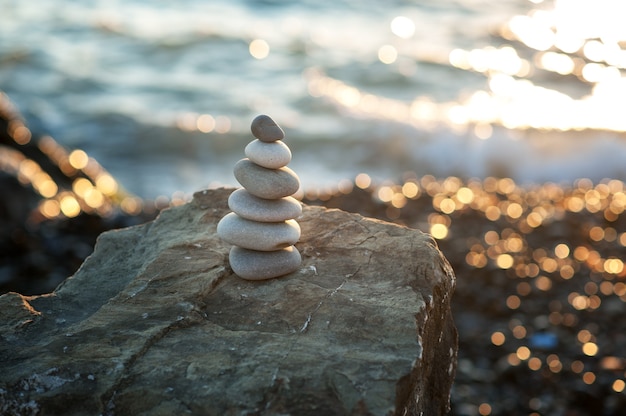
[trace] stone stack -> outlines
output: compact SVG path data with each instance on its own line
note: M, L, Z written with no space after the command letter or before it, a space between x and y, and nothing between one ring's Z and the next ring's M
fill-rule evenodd
M263 280L285 275L298 269L301 263L301 256L294 244L299 240L301 231L295 219L302 214L302 206L292 195L299 189L300 183L297 174L286 166L291 160L291 152L288 146L283 142L284 132L269 116L261 115L254 119L251 125L252 134L256 138L245 147L245 157L234 165L234 176L243 187L233 192L228 199L229 208L233 211L222 218L217 227L217 233L221 239L233 245L229 257L231 267L238 276L250 280Z

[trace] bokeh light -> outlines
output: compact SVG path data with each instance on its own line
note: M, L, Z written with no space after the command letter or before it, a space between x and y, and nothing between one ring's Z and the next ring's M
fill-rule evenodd
M249 51L252 56L257 59L260 60L267 58L270 52L270 47L266 40L260 39L255 39L250 42L249 47Z

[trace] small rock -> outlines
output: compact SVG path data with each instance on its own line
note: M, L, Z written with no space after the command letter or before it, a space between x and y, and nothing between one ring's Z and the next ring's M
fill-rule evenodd
M285 136L283 131L272 118L266 115L259 115L252 121L251 126L251 130L253 135L258 139L264 142L272 142L278 140L283 140Z
M272 223L252 221L241 217L234 213L229 213L221 219L217 226L217 233L222 240L231 244L244 248L260 251L269 251L280 250L296 243L300 237L301 230L297 222L293 220Z
M235 164L233 169L234 175L238 182L250 193L258 197L268 199L277 199L294 194L299 188L300 184L298 176L294 171L287 167L283 167L279 169L268 169L257 165L246 158L244 158Z
M299 201L292 197L286 197L274 200L263 199L250 194L246 189L238 189L231 194L228 200L229 208L241 217L250 220L264 222L280 222L296 218L302 214L302 207Z
M291 161L292 155L290 149L283 141L279 140L270 143L261 141L257 139L250 142L244 149L245 154L251 161L260 166L270 169L277 169L287 165Z
M245 249L234 245L230 251L229 260L232 269L239 277L250 280L262 280L282 276L297 270L301 263L301 256L298 250L293 246L287 247L281 250L266 252Z

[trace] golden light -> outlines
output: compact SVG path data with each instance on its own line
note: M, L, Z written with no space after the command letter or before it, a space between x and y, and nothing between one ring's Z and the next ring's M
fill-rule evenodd
M539 290L546 291L550 290L552 286L552 282L549 277L543 276L539 276L535 281L535 285Z
M107 173L102 173L97 177L95 182L98 189L102 194L110 196L115 194L118 189L118 185L116 180L112 176Z
M586 384L590 385L594 383L596 379L596 375L594 373L590 372L585 372L583 375L583 382Z
M487 219L491 221L495 221L499 219L501 215L501 213L500 209L496 206L489 206L485 211L485 215Z
M443 213L448 214L449 214L455 211L456 205L454 201L449 198L445 198L439 202L439 208Z
M574 258L580 262L582 262L586 261L590 254L590 250L583 246L578 246L574 251Z
M364 173L360 173L356 176L355 180L355 183L358 188L362 189L366 189L370 186L372 182L370 176Z
M507 360L508 364L512 366L516 366L520 364L521 362L521 361L515 353L512 353L507 356Z
M32 135L29 129L25 126L21 120L17 119L12 119L14 120L10 120L7 126L7 132L13 139L17 144L24 145L30 142Z
M70 153L69 158L69 162L73 168L78 169L82 169L86 167L89 161L88 155L84 151L80 150L75 150Z
M574 268L570 265L565 265L560 269L559 273L561 277L565 280L569 280L570 279L574 276L575 272Z
M36 183L36 187L38 191L43 197L48 198L55 196L58 191L58 187L56 183L46 174L44 179Z
M509 254L502 254L497 257L496 262L497 266L502 269L508 269L512 267L514 263L514 258Z
M514 310L514 309L518 309L521 305L521 301L519 297L515 295L510 295L506 300L506 304L508 308Z
M402 192L405 196L406 197L412 199L417 197L419 193L419 188L417 184L409 181L409 182L404 183L402 187Z
M60 201L60 208L62 213L69 218L73 218L80 214L81 209L79 203L74 197L70 195L65 195L67 196L62 197Z
M589 330L585 329L582 330L581 330L577 333L577 337L578 341L584 344L594 339L594 337Z
M555 247L554 251L556 256L561 259L564 259L568 257L570 253L570 249L569 248L566 244L562 243L560 243Z
M539 213L535 212L531 212L526 219L527 222L530 227L535 228L539 227L542 224L543 220L542 216Z
M130 197L126 197L121 201L120 206L123 211L127 213L132 215L136 215L140 213L142 209L142 201L138 198Z
M604 271L610 274L621 274L624 270L624 264L622 260L617 258L609 258L611 259L607 259L604 263Z
M520 217L523 213L523 208L520 204L516 203L512 203L510 204L509 204L506 210L508 216L514 219L516 219Z
M512 236L506 240L506 248L511 252L521 252L524 246L524 240L518 236Z
M405 39L409 39L414 35L415 29L415 25L413 21L409 18L405 16L396 16L391 22L390 27L393 34L401 38Z
M394 63L397 59L398 55L396 48L391 45L384 45L379 48L378 53L378 58L382 63L386 64L390 64Z
M202 132L204 133L208 133L214 130L216 125L215 119L209 114L204 114L200 116L199 116L197 120L197 129Z
M378 199L383 202L389 202L392 200L394 193L393 189L389 186L384 186L380 187L377 193Z
M492 411L492 407L487 403L481 403L478 408L478 411L481 416L486 416L491 415Z
M462 187L457 191L456 195L457 199L464 204L470 204L474 199L474 193L470 188L466 187Z
M407 201L404 195L400 192L397 192L393 194L391 201L390 201L392 206L396 208L402 208L406 205Z
M249 53L255 58L260 60L265 59L269 55L270 49L269 44L265 40L261 39L255 39L249 43Z
M499 236L497 232L492 230L487 232L486 232L484 236L484 239L487 244L492 245L496 244L499 240Z
M557 373L561 371L563 367L563 366L559 358L556 354L550 354L546 359L547 365L548 363L549 368L553 373Z
M530 358L531 352L529 348L525 346L522 346L518 348L516 352L517 357L521 360L524 361Z
M78 178L73 182L72 187L72 191L73 189L74 193L83 198L88 189L94 188L92 184L88 179L84 178Z
M626 383L624 380L618 379L619 380L615 380L612 385L612 389L616 392L619 393L623 392L626 387Z
M39 208L40 212L46 217L50 219L59 216L61 212L59 202L53 199L49 199L42 202Z
M446 238L448 235L448 227L444 224L432 224L430 228L430 234L436 239L440 240Z
M539 66L549 71L555 72L561 75L567 75L573 73L575 68L575 63L572 58L565 54L554 52L545 52L540 55L539 60Z
M33 176L38 172L42 170L41 169L38 164L34 161L30 159L25 159L19 163L18 171L20 176L24 177L27 181L31 181Z
M84 196L84 200L86 204L90 207L95 209L99 208L103 205L104 201L104 197L102 193L98 189L94 188L90 188L85 192Z
M499 332L494 332L491 336L491 341L493 345L499 346L503 345L506 340L506 339L505 335L501 332L497 331Z
M532 357L528 362L528 366L531 370L536 371L540 370L542 366L542 362L541 361L538 357Z
M570 302L573 307L578 310L582 310L586 309L589 305L589 302L587 297L583 295L577 295L573 297L572 298Z

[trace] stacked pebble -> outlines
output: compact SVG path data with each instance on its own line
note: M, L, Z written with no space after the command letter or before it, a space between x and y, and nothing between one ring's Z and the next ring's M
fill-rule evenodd
M233 245L229 258L231 267L236 274L245 279L252 280L270 279L290 273L298 269L301 263L301 255L294 246L300 236L300 227L294 219L302 214L301 203L291 196L299 189L300 183L297 174L286 166L291 160L291 151L283 141L285 132L267 115L260 115L254 119L251 125L252 134L256 138L245 147L245 157L234 165L234 176L243 187L233 192L228 200L229 208L233 211L222 218L217 227L217 232L221 239Z

